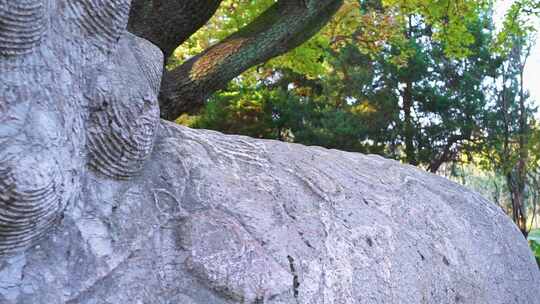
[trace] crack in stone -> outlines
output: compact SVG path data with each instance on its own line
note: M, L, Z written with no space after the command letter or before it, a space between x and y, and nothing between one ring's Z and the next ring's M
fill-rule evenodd
M300 285L298 273L297 274L294 262L294 258L292 256L288 255L287 257L289 262L291 272L293 275L293 292L297 303L299 303L298 299L299 295L299 289Z

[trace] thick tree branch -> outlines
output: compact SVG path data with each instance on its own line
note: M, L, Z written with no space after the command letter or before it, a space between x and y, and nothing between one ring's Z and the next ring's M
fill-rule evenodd
M469 131L464 134L460 135L453 135L448 138L446 143L440 154L434 157L434 158L428 167L428 171L432 173L436 173L442 165L442 164L455 159L458 155L458 149L452 149L453 146L467 140L471 139L472 135Z
M165 75L160 100L161 112L163 119L174 120L183 113L197 111L204 103L205 99L217 90L222 88L231 80L252 66L262 63L274 57L281 55L303 43L319 31L331 18L342 4L344 0L320 0L316 1L280 1L271 7L243 29L191 59L179 67Z
M200 0L196 1L188 0L133 0L130 15L128 30L133 33L150 41L161 48L164 53L165 58L169 58L177 47L181 44L200 28L214 15L222 0Z

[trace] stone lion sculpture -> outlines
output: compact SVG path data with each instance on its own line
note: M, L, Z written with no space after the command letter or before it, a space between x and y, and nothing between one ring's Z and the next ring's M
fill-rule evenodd
M159 119L158 97L163 63L161 52L150 43L125 31L131 1L127 0L0 0L0 304L54 303L154 303L158 304L292 303L472 303L540 303L540 273L523 237L501 210L477 194L447 180L383 158L243 137L185 128Z

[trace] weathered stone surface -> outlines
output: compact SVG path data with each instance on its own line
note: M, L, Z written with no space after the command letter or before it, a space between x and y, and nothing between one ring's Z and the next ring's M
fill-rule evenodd
M123 31L129 0L25 0L18 2L0 0L0 175L0 304L104 304L108 303L201 304L267 303L272 304L441 303L540 304L540 274L522 235L497 207L471 191L440 177L378 157L188 129L158 120L157 99L163 58L151 44Z

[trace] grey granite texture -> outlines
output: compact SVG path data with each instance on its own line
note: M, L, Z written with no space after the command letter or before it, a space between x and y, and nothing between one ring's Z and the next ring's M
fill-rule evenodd
M129 0L0 0L0 304L212 304L265 303L272 304L441 303L540 304L540 273L524 238L502 211L477 194L443 178L383 158L190 129L159 120L158 98L163 58L155 46L124 31L129 5Z

